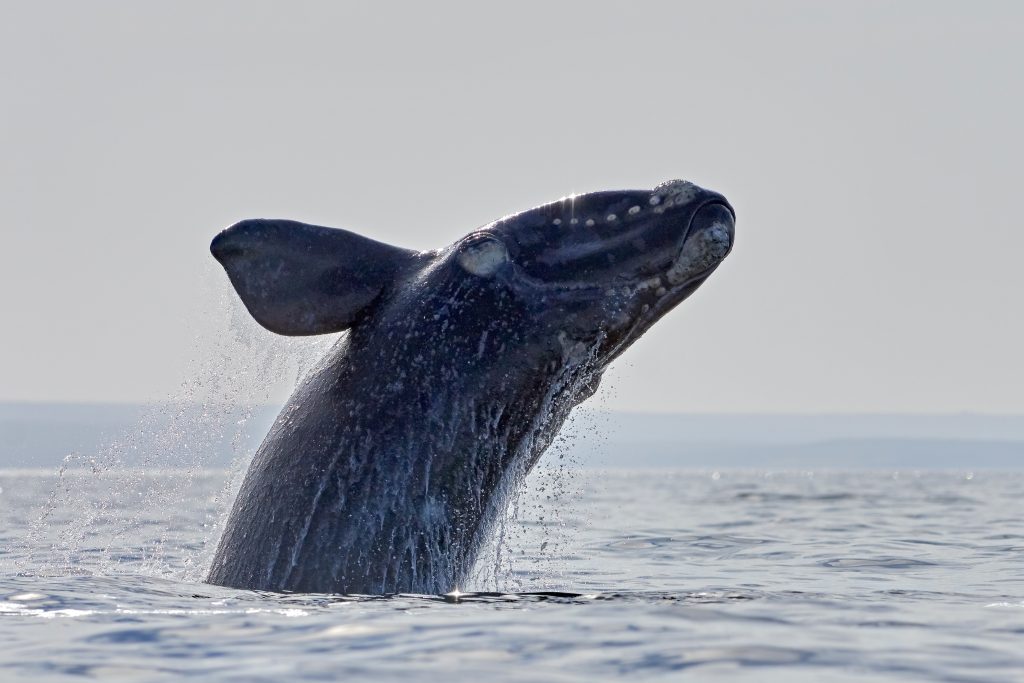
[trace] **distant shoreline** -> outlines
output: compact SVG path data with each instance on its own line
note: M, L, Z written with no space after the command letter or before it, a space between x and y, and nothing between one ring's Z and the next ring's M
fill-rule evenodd
M593 411L585 408L575 413L554 446L567 462L590 469L814 469L1024 469L1024 416L967 413L945 414L684 414ZM0 469L58 467L71 452L128 467L144 463L157 468L225 468L234 460L249 458L277 414L279 406L220 406L172 402L136 403L56 403L0 402Z

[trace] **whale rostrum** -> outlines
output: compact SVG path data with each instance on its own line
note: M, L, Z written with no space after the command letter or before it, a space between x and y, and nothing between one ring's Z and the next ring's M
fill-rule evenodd
M275 591L347 593L442 593L463 585L492 527L575 405L595 393L605 368L660 317L695 291L732 250L735 213L724 197L685 181L670 181L650 190L597 192L569 197L495 221L440 250L418 252L383 244L348 231L273 219L244 220L219 234L210 246L248 310L261 325L281 335L345 333L296 388L254 456L229 516L209 573L210 584Z

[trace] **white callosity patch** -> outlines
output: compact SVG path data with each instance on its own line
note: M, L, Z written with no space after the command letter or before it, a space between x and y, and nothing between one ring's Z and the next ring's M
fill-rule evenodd
M662 213L669 208L686 205L694 199L699 193L699 188L694 184L684 180L672 180L655 187L650 202L655 208L655 213Z
M679 285L715 265L725 257L730 247L730 237L728 227L721 223L714 223L709 227L690 237L686 242L679 256L666 273L666 278L671 285Z
M508 261L508 253L504 244L496 239L488 238L468 246L458 255L458 262L466 271L477 276L486 277L493 275L500 267Z

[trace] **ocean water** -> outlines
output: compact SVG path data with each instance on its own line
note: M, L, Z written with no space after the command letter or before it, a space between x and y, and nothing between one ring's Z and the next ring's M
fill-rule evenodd
M475 582L445 596L406 595L378 597L267 594L205 585L201 579L233 488L229 472L205 469L158 472L131 470L67 470L59 480L51 473L0 471L0 680L112 680L295 681L299 680L504 681L686 680L817 681L1024 681L1024 473L914 472L595 471L560 468L537 470L482 561Z

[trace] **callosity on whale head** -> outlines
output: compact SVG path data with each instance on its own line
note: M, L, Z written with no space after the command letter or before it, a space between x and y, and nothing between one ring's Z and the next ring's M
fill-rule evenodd
M208 578L212 583L257 589L352 593L443 592L462 585L491 526L572 409L595 390L608 363L703 282L733 248L735 213L723 197L685 181L670 181L650 191L612 191L573 196L493 222L440 251L415 252L379 243L346 231L277 220L246 220L218 235L211 247L253 317L273 332L296 335L348 331L297 389L255 456L228 521Z
M649 191L599 192L565 199L499 221L467 237L456 249L472 249L478 242L498 244L507 255L505 267L494 273L500 284L517 293L518 299L533 303L534 312L574 342L584 342L596 358L606 362L615 357L657 319L692 293L733 248L734 212L724 198L685 181L671 181Z

